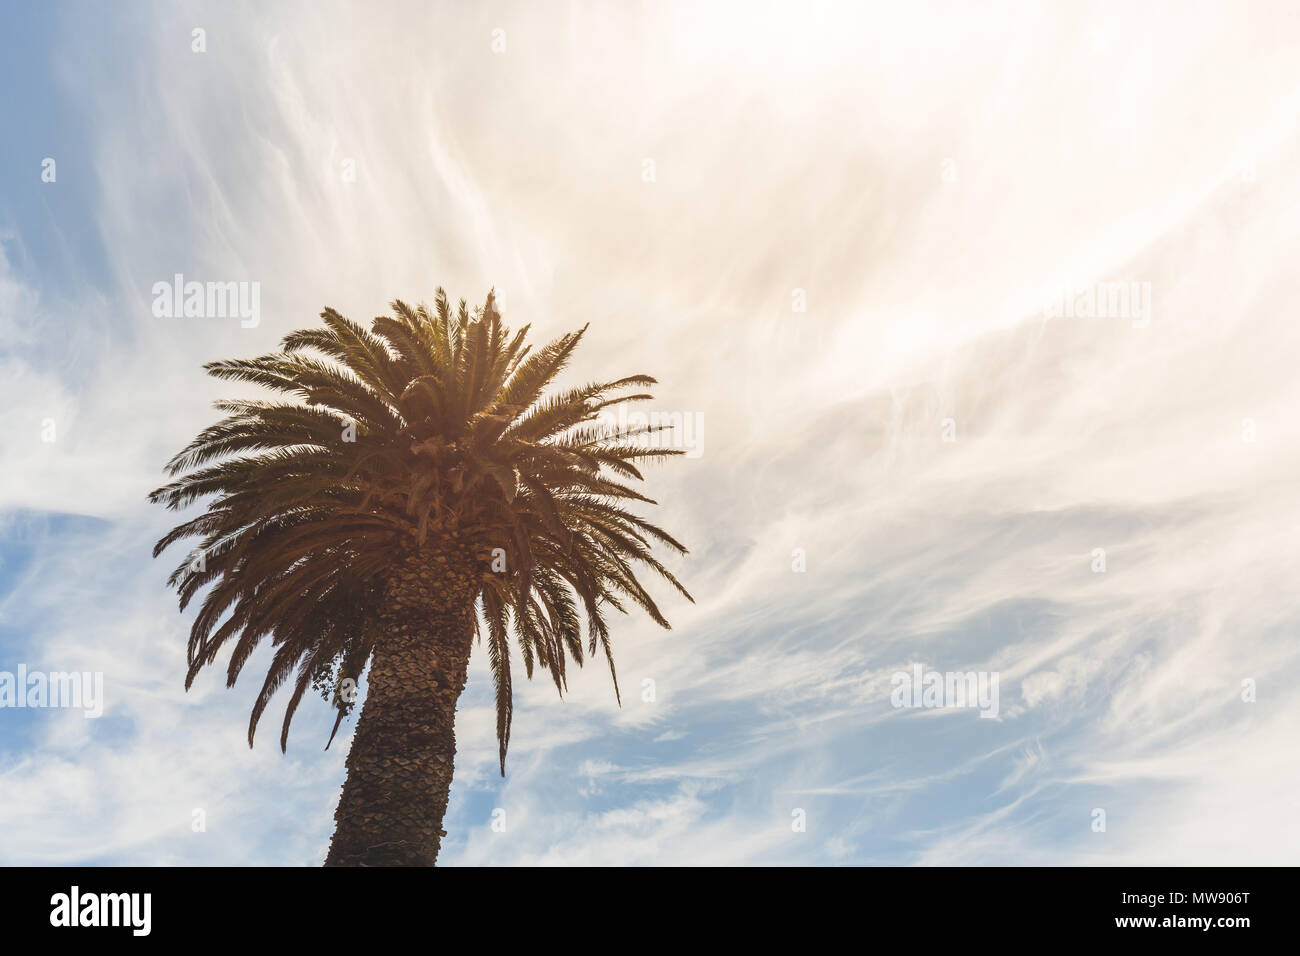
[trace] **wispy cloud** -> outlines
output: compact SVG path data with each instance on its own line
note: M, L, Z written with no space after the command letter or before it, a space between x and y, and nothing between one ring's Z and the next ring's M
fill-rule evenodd
M580 4L499 6L147 5L59 20L57 59L66 84L43 95L83 104L91 118L89 155L60 157L60 190L74 177L94 200L76 216L8 209L0 275L0 397L12 414L1 452L0 669L19 659L106 672L109 706L102 722L51 711L20 726L0 711L0 821L9 862L320 862L348 740L322 754L330 713L306 709L284 758L270 739L243 745L252 686L180 688L185 627L147 550L167 522L142 505L164 459L210 418L209 401L232 390L201 377L200 362L267 351L327 305L364 320L393 299L503 291L507 319L542 336L593 322L573 376L648 372L661 378L657 408L703 414L705 454L649 476L665 522L693 549L681 569L698 605L668 600L671 633L631 619L616 631L623 708L600 667L576 677L563 704L542 684L520 687L507 779L498 777L486 662L473 659L443 863L1295 862L1297 763L1287 760L1300 701L1293 601L1300 505L1297 281L1297 15L1286 6L971 5L685 4L633 9ZM1001 674L1000 716L891 708L888 676L911 666ZM179 272L200 280L261 282L262 322L153 318L149 288ZM104 267L59 287L20 246L26 231L54 228L94 235ZM1050 316L1046 297L1067 285L1078 291L1118 282L1150 291L1149 322L1124 314ZM198 807L208 807L206 834L190 828Z

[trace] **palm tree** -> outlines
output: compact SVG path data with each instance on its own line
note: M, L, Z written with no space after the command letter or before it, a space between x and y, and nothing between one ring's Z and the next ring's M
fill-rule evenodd
M350 752L327 865L432 865L438 855L455 754L454 719L474 639L486 644L496 691L498 741L503 777L512 719L511 634L529 676L540 666L564 693L566 660L605 655L618 693L606 614L635 604L666 629L669 625L634 571L646 566L691 597L651 552L655 543L686 554L674 537L628 510L631 502L655 503L624 482L643 478L636 463L671 455L649 427L620 433L600 420L610 406L652 397L639 389L656 382L645 374L577 387L546 397L543 392L570 359L586 327L534 351L503 325L492 294L471 314L463 300L455 312L440 288L432 310L396 302L367 328L326 308L321 327L290 333L278 353L205 365L218 378L261 385L286 397L275 401L234 400L215 403L227 416L201 433L167 465L171 481L149 499L176 511L206 497L206 510L161 538L153 554L191 535L203 539L168 579L179 591L181 611L206 587L189 636L186 687L227 648L227 685L232 686L255 648L268 636L276 649L250 717L248 744L272 695L297 670L279 741L284 750L292 717L310 686L339 708L334 730L356 697L350 690L369 660L368 688Z

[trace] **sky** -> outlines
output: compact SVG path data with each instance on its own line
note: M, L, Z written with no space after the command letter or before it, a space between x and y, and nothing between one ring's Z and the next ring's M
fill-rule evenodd
M1300 613L1294 600L1300 539L1300 273L1299 10L1287 3L453 3L5 4L0 15L0 521L0 670L103 673L103 716L68 708L0 708L0 864L315 866L324 859L354 720L323 750L334 716L325 701L304 702L283 755L271 729L247 747L246 719L270 653L261 648L232 690L216 667L183 690L188 625L149 550L175 517L145 502L167 459L216 416L211 401L245 393L201 374L202 362L263 354L328 306L364 322L396 299L430 302L437 287L477 303L495 286L511 326L531 323L535 342L591 323L570 373L584 380L648 372L660 380L652 408L697 422L697 453L648 471L654 518L691 549L670 563L697 603L658 590L671 632L635 616L613 622L622 707L602 664L572 675L563 701L548 680L517 684L511 753L500 777L487 655L476 648L457 723L458 753L440 865L1293 864L1300 862ZM185 279L259 284L258 320L156 316L153 286ZM894 706L897 673L995 675L998 708Z

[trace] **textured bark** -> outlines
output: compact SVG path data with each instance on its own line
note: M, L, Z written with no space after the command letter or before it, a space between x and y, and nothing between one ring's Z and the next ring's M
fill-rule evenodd
M465 681L472 640L473 564L463 555L423 551L407 560L392 577L380 620L382 631L374 649L366 696L346 764L347 775L335 815L336 827L325 866L433 866L444 834L441 827L453 774L455 709Z

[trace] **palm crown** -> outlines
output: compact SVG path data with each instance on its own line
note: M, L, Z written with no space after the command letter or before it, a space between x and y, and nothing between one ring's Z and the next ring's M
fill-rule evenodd
M174 480L149 496L173 510L208 497L205 512L181 524L157 543L155 555L178 540L197 535L202 541L170 576L183 608L208 585L189 636L187 685L230 644L227 683L232 686L254 649L268 636L277 649L251 714L249 744L270 697L297 671L281 734L282 749L302 695L313 685L346 713L351 699L336 693L339 680L358 676L384 632L380 622L391 573L411 554L438 570L468 555L474 634L486 642L495 685L501 773L510 735L512 704L510 637L514 637L530 678L539 664L563 693L566 661L604 653L617 689L606 611L636 605L664 628L669 625L635 573L647 566L690 599L678 580L651 554L653 543L686 553L674 537L628 510L630 502L654 503L625 482L642 478L637 463L681 452L656 446L649 427L620 433L601 424L600 413L615 404L651 398L641 389L656 382L645 374L577 387L546 397L543 392L569 360L586 329L570 333L535 351L503 325L492 294L472 314L463 300L455 311L439 288L433 310L392 302L393 313L365 327L326 308L322 327L290 333L277 353L205 365L216 378L259 384L285 396L277 401L230 400L215 405L229 415L201 432L167 467Z

